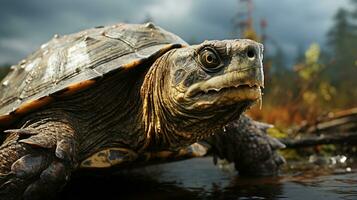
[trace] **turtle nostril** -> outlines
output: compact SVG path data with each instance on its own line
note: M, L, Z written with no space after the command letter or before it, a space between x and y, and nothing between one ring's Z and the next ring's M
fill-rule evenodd
M254 58L256 54L255 50L252 48L248 48L247 53L246 53L249 59L250 58Z

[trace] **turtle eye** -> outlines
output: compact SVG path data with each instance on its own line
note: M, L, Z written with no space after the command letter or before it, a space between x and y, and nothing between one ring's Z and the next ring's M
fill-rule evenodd
M221 66L221 60L217 52L212 48L207 47L203 49L199 52L200 61L204 67L205 70L210 72L214 72L218 70Z

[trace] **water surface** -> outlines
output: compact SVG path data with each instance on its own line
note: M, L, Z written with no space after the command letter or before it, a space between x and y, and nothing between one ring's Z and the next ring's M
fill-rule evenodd
M284 169L281 175L276 177L251 178L238 176L234 170L227 169L223 170L214 165L211 157L206 157L165 164L132 170L130 172L116 173L114 175L96 176L95 172L92 176L75 175L72 181L59 196L59 199L83 199L87 198L110 199L130 199L134 200L143 199L167 199L171 200L178 199L279 199L312 199L316 200L343 199L357 199L357 172L353 169L357 169L357 165L352 160L339 164L328 162L324 163L312 164L308 162L290 162Z

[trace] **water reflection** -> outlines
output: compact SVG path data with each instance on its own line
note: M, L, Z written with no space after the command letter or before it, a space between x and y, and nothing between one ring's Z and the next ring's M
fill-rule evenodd
M236 176L236 173L232 171L222 171L212 164L211 158L201 158L190 160L143 168L132 170L128 172L102 175L92 172L91 175L75 174L73 180L60 195L58 199L85 199L86 197L92 199L96 197L102 199L168 199L172 200L177 199L219 199L313 199L317 200L322 199L357 199L357 174L353 169L357 169L357 165L353 163L348 163L348 167L352 169L350 172L346 170L346 162L343 166L319 165L299 162L286 166L282 175L278 177L252 178Z

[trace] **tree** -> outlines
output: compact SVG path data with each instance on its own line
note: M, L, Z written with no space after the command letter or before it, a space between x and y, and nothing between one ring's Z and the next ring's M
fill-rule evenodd
M355 77L357 73L357 28L356 26L357 16L354 15L357 14L357 0L352 0L353 5L355 6L355 10L351 12L347 11L346 9L340 8L337 12L334 17L334 23L327 35L328 39L328 44L331 48L330 55L330 59L327 66L326 73L331 79L334 86L335 85L339 94L339 98L337 101L340 103L334 102L340 105L355 104L352 100L357 98L357 93L353 88L357 85L357 81Z
M354 9L352 11L352 17L356 19L357 19L357 0L351 0L351 2L354 7Z
M276 51L272 58L273 64L273 73L278 74L278 75L285 74L287 70L286 63L286 59L285 61L286 56L283 50L280 46L276 46Z
M348 11L342 8L340 8L337 12L334 18L334 24L328 33L328 43L332 49L333 56L334 60L337 64L342 64L343 66L348 65L353 65L353 63L356 52L354 51L356 47L355 40L356 35L354 35L353 27L349 21L349 16L350 16Z

